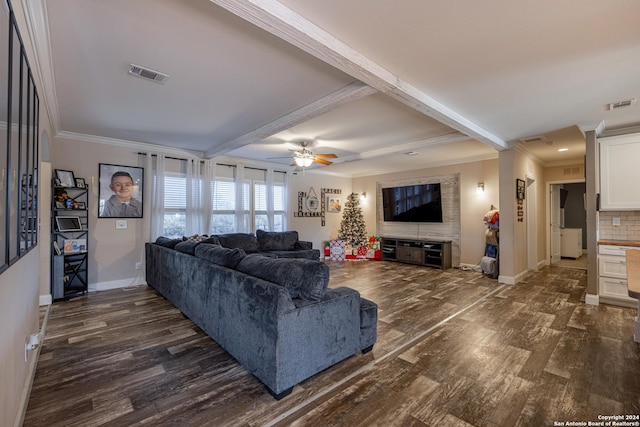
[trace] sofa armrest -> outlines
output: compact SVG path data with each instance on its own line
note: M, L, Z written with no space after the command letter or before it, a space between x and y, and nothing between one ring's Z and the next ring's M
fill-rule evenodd
M342 360L360 351L360 294L352 289L341 287L327 290L320 302L293 301L301 304L295 309L278 315L278 358L275 373L274 385L269 387L275 392L279 393Z
M313 245L312 242L306 241L297 241L294 246L295 249L298 250L308 250L313 249Z

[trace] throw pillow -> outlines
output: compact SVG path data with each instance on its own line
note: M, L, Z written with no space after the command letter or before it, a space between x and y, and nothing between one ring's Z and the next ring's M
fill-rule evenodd
M202 243L207 243L211 244L220 245L220 242L217 236L211 235L213 236L210 236L201 242Z
M166 247L173 249L179 243L184 241L180 238L173 239L161 236L157 238L155 243L161 246Z
M294 250L297 242L298 242L298 231L272 232L268 232L261 230L257 230L256 233L257 240L262 251L279 250Z
M174 249L178 251L192 255L194 255L196 247L200 244L199 242L183 241L177 244L176 244Z
M252 234L246 233L231 233L227 234L217 235L221 245L227 248L238 248L244 250L247 254L252 253L259 252L260 248L257 241L256 237Z
M245 273L282 286L287 289L291 298L299 298L309 301L320 301L324 295L329 281L329 268L322 262L307 259L295 258L269 258L261 256L247 256L237 265L237 270Z
M206 243L200 243L195 249L195 256L213 263L219 265L230 268L235 269L240 261L246 257L246 253L241 249L237 248L225 248L218 245Z

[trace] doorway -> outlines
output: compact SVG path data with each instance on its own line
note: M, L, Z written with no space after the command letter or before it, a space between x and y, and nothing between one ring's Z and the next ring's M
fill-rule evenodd
M549 246L548 258L551 265L583 269L587 269L586 244L586 216L585 197L586 185L583 181L577 181L549 183L549 199L548 204L549 232L548 236Z

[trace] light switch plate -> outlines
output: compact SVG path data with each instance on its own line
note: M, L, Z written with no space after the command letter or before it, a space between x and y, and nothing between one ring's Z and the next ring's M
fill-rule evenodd
M116 229L126 229L128 228L128 224L126 220L116 220Z

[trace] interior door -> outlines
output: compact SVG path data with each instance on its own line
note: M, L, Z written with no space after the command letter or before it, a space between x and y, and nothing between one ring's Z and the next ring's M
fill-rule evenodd
M561 231L560 224L561 226L560 203L560 186L556 184L551 185L550 203L551 213L550 211L551 225L550 223L551 231L551 264L559 262L561 258Z

